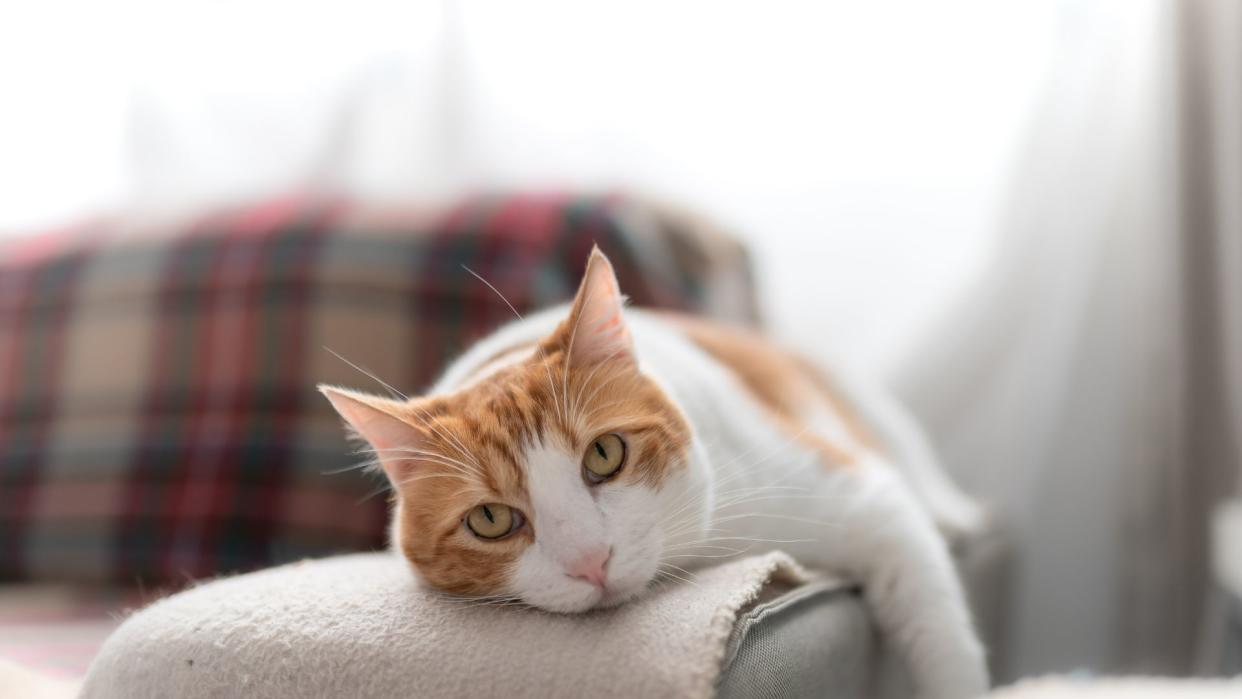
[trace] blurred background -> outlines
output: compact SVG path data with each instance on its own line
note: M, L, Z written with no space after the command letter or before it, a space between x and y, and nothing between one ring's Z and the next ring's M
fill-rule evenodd
M465 263L491 280L523 310L567 296L592 240L613 254L635 301L763 324L786 343L885 381L918 413L956 481L991 508L1010 548L996 658L1001 679L1055 671L1198 673L1238 672L1241 584L1227 501L1238 492L1242 393L1242 5L1226 0L971 0L790 3L357 0L350 2L47 2L0 6L0 429L0 577L14 581L165 584L324 551L377 544L383 498L352 509L373 483L313 485L345 457L335 421L312 393L316 380L375 387L322 350L325 344L405 390L418 391L446 357L509 313L459 269ZM332 530L306 511L360 523Z

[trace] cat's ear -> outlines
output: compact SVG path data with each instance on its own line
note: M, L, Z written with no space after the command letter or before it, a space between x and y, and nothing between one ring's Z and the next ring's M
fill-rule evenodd
M588 365L606 361L635 362L633 342L623 314L624 297L621 293L613 267L605 255L596 246L592 251L568 317L562 322L550 340L565 350L572 365Z
M406 404L390 399L327 385L319 385L319 389L353 430L373 447L380 462L392 483L396 484L405 478L413 462L409 450L420 448L424 440L423 432L399 417L410 412Z

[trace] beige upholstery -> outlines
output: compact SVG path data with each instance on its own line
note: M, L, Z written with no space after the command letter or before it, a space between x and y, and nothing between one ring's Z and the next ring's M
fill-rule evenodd
M103 647L85 681L84 697L218 697L242 695L272 697L338 696L509 697L583 696L600 697L711 697L739 617L795 588L810 596L846 596L841 584L821 581L805 588L808 576L781 553L735 561L701 573L693 585L673 585L618 609L573 616L450 600L416 586L404 561L387 554L364 554L300 563L206 584L157 603L128 619Z
M903 673L875 637L858 591L843 582L809 575L782 554L775 553L727 563L701 572L693 584L668 585L618 609L573 616L447 599L416 586L405 562L389 554L364 554L305 562L209 583L156 603L127 620L105 644L86 678L83 697L227 697L231 696L504 697L774 697L827 696L842 698L908 695ZM995 634L998 625L988 620L988 597L1004 558L996 541L983 536L972 544L955 547L969 588L984 602L982 626Z

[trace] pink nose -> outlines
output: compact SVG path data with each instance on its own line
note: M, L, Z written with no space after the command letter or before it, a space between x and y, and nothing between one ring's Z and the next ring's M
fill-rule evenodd
M567 574L571 577L585 581L602 589L606 583L606 568L612 553L612 548L599 550L586 554L567 567Z

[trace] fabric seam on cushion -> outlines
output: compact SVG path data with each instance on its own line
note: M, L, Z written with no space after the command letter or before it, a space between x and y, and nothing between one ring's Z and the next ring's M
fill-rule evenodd
M783 613L798 605L814 601L820 597L831 597L843 593L848 594L855 588L847 583L834 580L820 580L794 588L774 599L757 605L739 616L733 633L726 647L716 680L717 686L736 660L741 646L754 628L771 616Z

